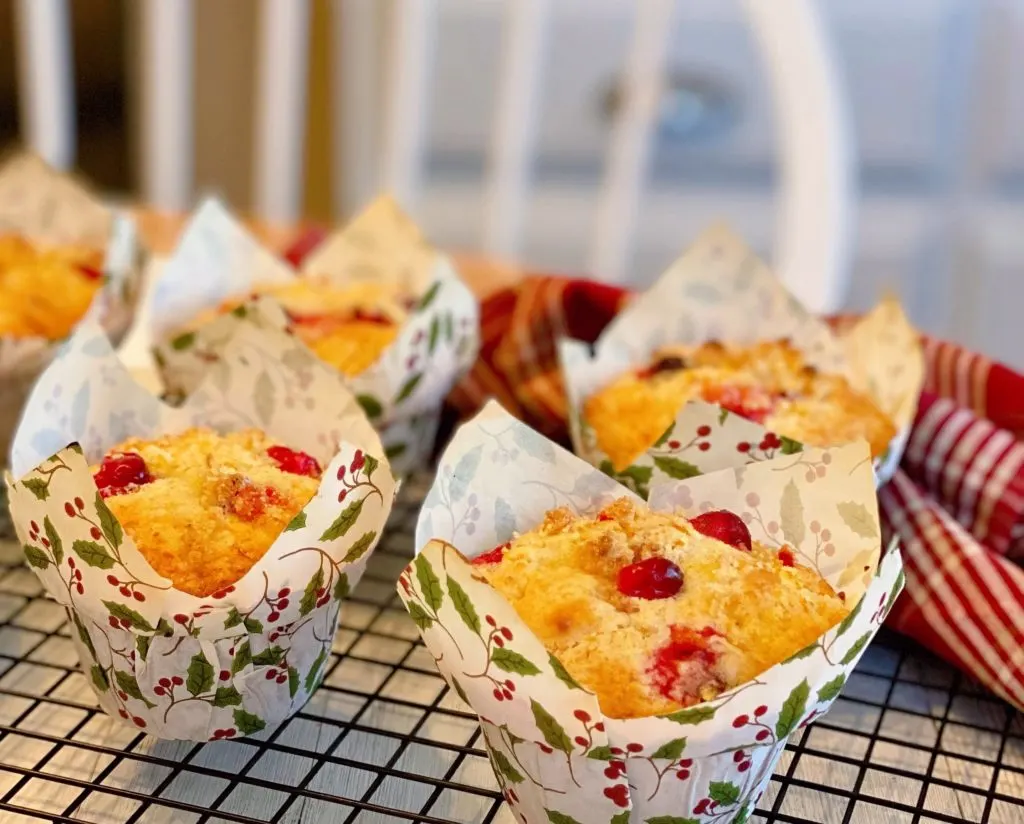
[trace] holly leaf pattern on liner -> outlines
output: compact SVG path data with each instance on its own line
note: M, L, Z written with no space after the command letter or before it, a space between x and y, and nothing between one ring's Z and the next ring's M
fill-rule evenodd
M652 758L674 761L680 758L686 747L687 739L684 737L669 741L662 745L652 754Z
M251 646L249 641L245 640L237 649L234 657L232 661L231 673L236 674L246 667L252 664Z
M538 729L541 733L546 743L551 747L567 754L572 752L573 746L563 727L558 722L546 709L535 700L531 698L530 703L533 716Z
M317 684L321 668L326 660L328 655L326 647L321 647L320 652L314 660L304 680L304 685L307 693L311 693Z
M417 556L414 562L417 578L421 592L428 605L436 611L442 606L444 594L439 578L434 572L430 563L422 554Z
M214 670L212 665L203 653L199 652L192 657L187 670L186 687L191 696L197 696L210 690L213 686Z
M90 673L93 683L97 688L101 692L108 690L110 686L108 678L105 671L98 665L93 664L90 669Z
M784 703L775 727L775 732L778 739L782 739L789 735L798 725L805 712L810 689L808 682L804 678L792 691Z
M837 510L844 523L858 536L864 538L875 538L879 537L877 521L871 514L865 504L853 501L845 501L837 504Z
M104 501L101 495L97 492L94 503L98 514L102 533L108 542L116 549L120 548L123 541L123 530L120 524Z
M702 474L699 468L693 464L670 456L665 456L655 455L653 459L655 467L670 478L682 480L698 476Z
M107 609L111 617L121 621L127 622L130 627L145 632L154 632L153 626L140 614L131 608L117 602L103 600L102 602Z
M784 488L781 500L781 525L783 536L788 543L795 547L799 547L803 541L806 533L806 528L804 514L804 509L799 490L794 480L790 479Z
M540 674L541 670L522 655L512 650L506 648L494 647L491 656L491 661L500 669L506 672L527 676Z
M545 810L550 824L582 824L578 820L567 814L552 810Z
M708 797L713 801L722 806L727 806L735 804L739 800L741 792L739 787L735 783L728 781L713 781L709 783L708 792Z
M554 446L548 439L528 427L515 427L512 432L512 441L528 455L548 464L555 464L555 453Z
M320 537L320 541L331 541L346 535L358 519L362 511L364 500L360 499L349 504L328 528L324 531Z
M869 631L859 637L853 645L841 659L840 664L844 666L851 664L861 653L873 636L873 632Z
M261 731L266 727L266 723L258 716L241 709L236 709L233 714L234 723L239 732L246 735L252 734Z
M72 551L87 565L101 569L111 569L116 563L115 559L106 548L97 542L78 539L72 543Z
M480 464L483 450L482 445L478 445L464 454L457 462L450 480L448 490L449 496L452 502L458 502L463 498L468 490L469 485L475 476Z
M695 707L681 710L673 713L661 716L669 721L684 725L697 725L714 718L716 713L716 707L712 705L700 705Z
M514 784L522 783L525 779L523 775L519 773L506 756L500 751L496 749L491 749L490 751L496 771L507 781Z
M846 682L846 674L840 674L817 690L817 702L824 703L834 700L841 692Z
M296 531L305 527L306 525L307 515L304 509L295 516L292 519L285 527L284 532Z
M572 676L565 668L559 659L552 654L549 657L549 666L556 677L570 688L582 690L583 688Z
M479 635L481 626L479 617L471 599L460 584L449 575L447 579L448 591L455 609L459 616L469 629Z
M43 525L45 534L50 544L50 548L55 562L59 567L64 557L63 542L59 534L54 527L52 522L48 516L45 516Z
M356 540L342 559L342 563L351 563L357 561L369 550L377 536L376 531L369 531Z
M41 501L46 501L50 495L48 483L42 479L38 478L28 478L21 482L23 486L35 495L36 498Z
M32 566L39 569L45 569L51 564L51 560L44 550L27 544L23 546L23 551L27 561Z

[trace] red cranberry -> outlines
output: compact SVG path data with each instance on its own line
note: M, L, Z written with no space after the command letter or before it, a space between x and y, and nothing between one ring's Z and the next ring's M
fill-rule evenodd
M710 646L709 637L718 633L703 631L699 632L682 625L672 625L670 629L670 640L656 651L647 671L655 688L664 696L685 705L697 701L702 687L709 684L719 684L715 670L719 655ZM683 668L687 671L685 678L681 678Z
M617 581L617 588L623 595L651 600L668 598L677 594L683 586L683 575L678 565L668 559L660 557L652 557L627 566L619 570Z
M757 387L726 386L706 389L703 393L704 400L714 403L729 411L758 423L763 423L773 409L775 401L771 394Z
M510 547L510 543L505 543L477 556L472 559L472 563L476 565L498 563L503 559L504 552Z
M790 567L795 567L795 558L793 552L789 548L785 547L778 551L778 557L783 566Z
M142 456L134 452L112 454L104 458L94 477L95 482L103 498L132 491L138 486L150 483L153 479Z
M102 272L94 267L83 263L79 263L75 266L85 278L92 281L100 281L103 277Z
M738 549L751 551L752 545L751 536L748 528L741 518L735 514L726 510L718 510L699 515L691 519L690 523L695 530L708 537L714 538Z
M321 475L322 470L317 460L304 452L293 450L285 446L275 445L267 449L268 456L277 463L279 468L283 471L293 474L317 478Z

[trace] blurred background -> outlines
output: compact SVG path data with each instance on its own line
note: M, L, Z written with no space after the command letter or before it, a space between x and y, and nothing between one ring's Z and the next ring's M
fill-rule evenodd
M0 145L17 145L28 129L26 39L34 37L35 55L60 48L26 23L32 15L64 14L72 82L73 144L66 158L112 194L167 209L187 209L199 192L219 191L238 209L274 219L340 220L383 185L395 186L410 210L439 245L488 252L531 268L589 272L603 259L619 261L597 275L637 286L648 284L709 221L724 218L765 255L776 253L787 115L773 95L778 72L802 71L809 90L823 72L833 72L852 151L849 255L841 241L840 305L864 309L886 288L899 294L922 329L967 343L1017 367L1024 366L1024 340L1019 319L1024 296L1024 99L1016 90L1024 65L1024 0L811 0L827 46L827 67L797 35L767 56L752 9L770 0L521 0L434 0L0 0ZM494 158L504 156L507 168L524 168L515 215L518 230L503 237L486 227ZM600 257L598 236L620 214L630 218L628 241ZM637 77L646 77L652 99L621 121ZM837 183L811 169L809 183L827 211ZM802 244L834 243L804 223ZM501 116L519 118L501 142ZM791 0L772 5L784 16ZM156 112L152 99L172 101Z

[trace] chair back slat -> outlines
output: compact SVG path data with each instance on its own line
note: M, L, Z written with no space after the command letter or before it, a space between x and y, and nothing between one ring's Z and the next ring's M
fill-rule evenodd
M24 142L54 167L66 169L74 163L76 151L76 136L69 11L67 0L18 0L14 6L19 98Z
M599 194L590 255L590 272L610 282L622 282L630 253L642 187L645 185L654 124L658 111L665 60L672 35L672 22L675 0L648 0L635 5L634 29L625 67L621 92L608 148L604 175Z
M380 185L379 149L383 86L379 70L382 65L383 7L379 0L332 0L331 77L333 82L332 111L332 188L335 210L346 216L353 214L368 202Z
M760 49L773 99L780 156L774 264L784 283L811 311L830 312L838 309L844 299L850 275L851 231L854 209L852 132L846 119L847 108L834 63L832 49L813 0L777 0L769 5L759 0L743 0L748 20Z
M422 179L427 108L427 92L432 74L437 21L437 0L417 0L410 2L399 0L390 4L386 43L387 66L381 164L381 184L408 209L415 211Z
M139 7L141 78L140 110L141 118L141 183L143 198L147 204L166 210L185 210L190 204L193 188L194 136L194 96L193 92L194 58L194 0L144 0Z
M497 99L490 151L482 240L483 250L504 257L510 257L519 253L525 202L529 189L541 84L544 69L546 44L550 25L550 0L504 0L503 42Z
M308 95L308 56L310 11L309 0L261 0L259 7L259 29L256 56L257 66L254 159L254 204L257 214L271 221L293 221L299 216L303 191L305 126Z

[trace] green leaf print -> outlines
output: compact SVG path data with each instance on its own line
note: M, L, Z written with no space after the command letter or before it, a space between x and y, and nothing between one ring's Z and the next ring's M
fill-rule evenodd
M507 781L514 784L522 783L525 779L523 775L518 772L504 753L496 749L489 750L493 759L495 770Z
M663 716L665 719L683 725L697 725L715 717L716 707L709 705L698 705L698 706L682 710Z
M870 631L860 636L839 662L843 667L853 662L859 655L871 639L872 634Z
M339 601L345 598L349 595L350 591L349 579L346 573L342 572L339 574L332 593L334 599Z
M434 619L417 603L411 601L406 604L408 612L416 625L422 630L428 629L434 624Z
M257 666L275 666L281 663L285 655L285 650L278 645L274 645L251 657L252 663Z
M345 536L358 519L361 513L363 506L363 498L350 503L335 520L323 533L320 537L320 541L327 541L336 539Z
M675 427L674 421L661 435L653 445L655 447L663 446L671 437Z
M796 727L805 713L810 690L808 682L805 678L797 685L793 689L784 703L775 727L776 738L781 740L788 736Z
M237 706L241 704L242 700L241 696L237 689L233 686L223 686L217 688L213 699L210 704L217 708L223 708L229 706Z
M609 824L630 824L630 812L626 810L614 815ZM694 822L694 824L699 824L699 822Z
M731 413L724 407L720 409L718 416L718 421L719 425L725 424L724 423Z
M475 476L481 460L483 448L482 446L476 446L461 456L456 464L451 477L448 490L450 500L454 503L460 501L467 493L469 485Z
M549 665L555 676L567 686L573 689L583 689L579 683L575 680L560 661L553 655L549 655Z
M615 757L611 751L610 746L606 745L593 747L586 753L586 757L594 760L605 761L611 761Z
M136 677L132 674L114 669L114 676L120 690L132 698L143 701L149 706L153 706L143 695L137 681Z
M93 665L90 669L90 673L93 683L99 691L107 691L110 686L108 678L104 670L98 665Z
M539 674L541 670L522 655L510 649L495 647L492 651L491 660L498 668L506 672L527 676Z
M653 753L652 758L674 761L679 759L685 749L687 742L687 738L678 738L667 742L661 746Z
M264 721L258 716L241 709L236 709L233 713L233 717L235 726L240 733L247 735L255 733L264 729L266 725Z
M437 296L443 283L439 280L434 282L423 296L417 308L418 311L422 311L430 306Z
M49 487L47 482L39 478L28 478L22 482L22 486L29 490L39 501L46 501L49 496Z
M379 460L373 456L366 454L364 460L364 474L367 479L371 478L374 472L379 465Z
M727 806L735 804L740 799L740 788L732 782L728 781L713 781L709 783L708 792L708 797L713 801L722 806Z
M567 754L572 752L572 744L564 730L557 720L535 700L531 698L531 709L536 724L546 743L553 748Z
M840 674L820 688L817 693L817 702L826 702L831 701L839 695L846 682L846 674Z
M427 604L436 612L442 606L444 593L439 578L434 572L430 562L422 554L416 556L414 562L417 578L422 595Z
M432 318L429 330L428 339L428 354L433 355L440 337L441 327L441 322L440 317L436 316Z
M885 615L888 615L901 592L905 582L905 575L903 570L901 569L893 586L888 599L885 609Z
M232 674L236 674L252 663L251 649L249 640L245 640L236 650L231 669Z
M101 495L97 492L94 503L99 519L101 529L104 536L111 546L116 549L120 548L123 540L123 530L118 521L104 501Z
M241 615L235 607L231 607L224 622L224 629L228 629L242 624L243 619Z
M494 524L497 541L500 543L511 541L514 536L515 530L515 514L510 504L502 498L499 497L495 499L494 510Z
M444 316L445 339L450 343L454 340L454 321L452 313L448 312Z
M453 676L452 679L452 685L459 698L469 707L469 699L459 681Z
M699 468L693 464L670 456L653 456L655 466L663 473L669 477L675 479L685 479L697 476L702 474Z
M746 824L749 818L751 810L750 803L744 805L733 819L731 824Z
M455 609L457 613L469 629L479 635L481 626L479 617L471 600L461 585L449 575L447 579L447 587Z
M783 663L788 663L806 658L813 654L816 650L820 649L820 644L816 641L811 644L799 650L786 659Z
M299 605L301 617L307 615L314 609L319 598L325 582L325 575L322 567L319 567L304 589L304 593Z
M79 637L84 646L88 649L94 659L96 656L96 651L90 635L82 621L74 611L68 610L76 627ZM141 638L146 638L148 643L149 636L138 636ZM143 653L143 660L145 660L145 656Z
M781 455L788 455L800 453L803 451L803 443L783 435L779 435L779 439L781 443L780 449Z
M96 542L79 539L73 542L72 547L73 552L87 565L101 569L111 569L116 563L115 559L104 546Z
M804 539L806 530L804 515L804 509L799 490L794 480L792 478L784 488L781 499L781 510L780 519L783 536L787 542L794 547L798 547Z
M246 631L251 634L259 634L263 632L264 628L262 622L250 616L245 618L243 622L243 625Z
M212 688L214 677L214 668L204 654L200 651L191 658L187 671L186 686L189 693L194 696L207 692Z
M840 623L837 628L836 635L837 639L846 633L853 624L859 614L864 603L865 598L862 596L854 607Z
M300 678L298 671L295 667L289 666L288 669L288 681L290 697L294 698L299 688Z
M28 563L32 566L39 569L45 569L50 565L51 561L49 557L44 550L25 543L23 550Z
M172 350L181 352L188 349L194 344L196 337L196 332L186 332L171 339L170 344Z
M131 608L116 602L103 600L102 602L107 609L110 616L120 621L127 622L130 627L144 632L154 632L152 625L140 614Z
M296 531L306 526L307 514L304 509L292 518L283 530L285 532Z
M545 809L550 824L581 824L578 820L569 815L556 811Z
M45 516L43 525L45 534L50 544L50 548L55 562L59 566L64 558L64 553L62 540L58 532L57 532L48 516Z
M359 394L356 399L366 415L371 421L380 418L383 412L383 408L380 402L373 396L366 394Z
M413 394L423 377L423 373L416 373L409 378L404 384L396 396L394 401L395 405L401 403Z
M879 536L876 520L866 506L862 503L854 501L846 501L837 504L837 509L841 518L848 528L858 536L864 538L875 538Z
M317 656L314 660L304 680L304 686L307 693L311 693L316 686L318 677L322 666L327 659L328 653L326 647L322 646Z
M388 459L393 461L394 459L399 457L407 451L407 445L404 443L396 443L385 448L385 454Z
M376 531L369 531L354 542L342 560L343 563L350 563L359 560L369 549L377 537Z
M556 459L554 446L549 440L533 430L521 425L513 427L512 434L512 440L528 455L549 464L553 464Z
M635 492L643 498L646 499L648 495L648 489L653 473L653 467L645 466L636 466L635 465L627 468L617 475L620 481L624 482L627 487L632 487Z
M144 663L147 659L151 641L151 636L137 635L135 640L136 648L139 657Z

